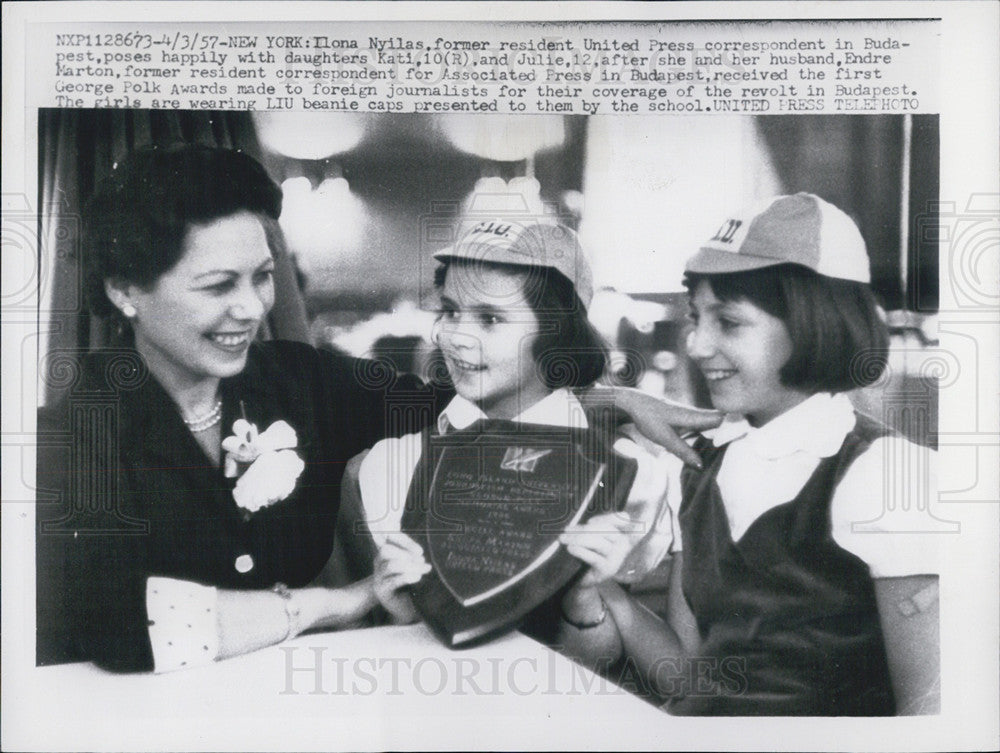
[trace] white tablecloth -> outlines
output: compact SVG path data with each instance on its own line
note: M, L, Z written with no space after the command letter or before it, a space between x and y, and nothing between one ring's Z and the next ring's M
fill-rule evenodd
M261 651L199 668L163 675L114 675L86 663L37 668L24 691L33 694L27 704L38 709L33 736L38 748L111 749L143 750L191 748L240 750L449 749L613 748L662 745L671 739L664 728L673 720L650 705L521 634L512 634L481 647L452 652L437 642L423 625L308 635Z

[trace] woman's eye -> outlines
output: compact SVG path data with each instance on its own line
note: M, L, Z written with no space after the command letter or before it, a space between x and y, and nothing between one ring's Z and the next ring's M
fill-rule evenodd
M274 273L273 269L259 270L255 276L255 284L260 285L266 284L272 280Z
M208 285L203 289L214 294L223 294L231 291L234 287L234 281L230 280L224 280Z
M719 319L719 324L720 328L724 331L732 331L736 329L740 326L739 322L735 320L723 317Z
M502 318L498 315L493 313L483 313L479 315L481 325L492 327L502 322Z

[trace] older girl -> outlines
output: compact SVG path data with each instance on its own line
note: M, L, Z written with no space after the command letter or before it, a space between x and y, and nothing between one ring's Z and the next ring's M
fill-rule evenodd
M845 392L874 382L883 369L889 340L870 289L867 253L859 231L843 212L812 194L778 197L753 217L731 219L686 265L692 328L688 343L689 354L706 381L714 406L727 414L722 426L697 440L705 470L684 469L668 622L662 622L618 589L581 586L568 596L570 613L582 619L609 606L614 619L584 631L566 631L572 651L593 661L627 657L640 667L672 713L726 715L885 715L919 706L935 688L937 659L936 564L921 536L880 529L878 522L891 500L883 494L903 488L927 495L930 491L904 476L910 465L898 461L919 451L872 419L855 412Z

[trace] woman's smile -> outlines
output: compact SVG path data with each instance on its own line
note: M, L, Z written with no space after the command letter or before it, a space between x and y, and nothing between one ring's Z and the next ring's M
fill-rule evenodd
M255 328L232 332L212 332L205 335L213 344L225 350L235 352L240 352L249 347Z

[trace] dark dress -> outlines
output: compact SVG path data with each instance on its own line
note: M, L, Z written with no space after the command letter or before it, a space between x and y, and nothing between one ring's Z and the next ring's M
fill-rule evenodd
M315 578L330 558L344 466L351 457L387 435L418 430L438 413L438 396L414 377L395 377L371 362L358 361L297 343L275 341L252 346L244 372L222 381L224 437L242 413L261 430L282 419L294 427L305 468L291 496L246 518L231 496L234 482L211 463L183 422L169 395L147 372L134 350L102 351L85 355L69 399L39 413L36 574L37 592L37 663L43 664L90 659L115 670L150 670L152 663L145 604L146 578L155 574L230 589L266 589L278 582L300 588Z
M836 544L831 531L830 506L835 488L851 463L886 429L861 415L837 454L824 458L795 499L767 510L734 543L716 480L726 450L700 439L704 472L685 468L682 474L683 499L679 514L684 549L682 589L698 624L701 640L698 659L700 671L667 706L671 713L697 715L891 715L895 712L886 653L868 564Z

